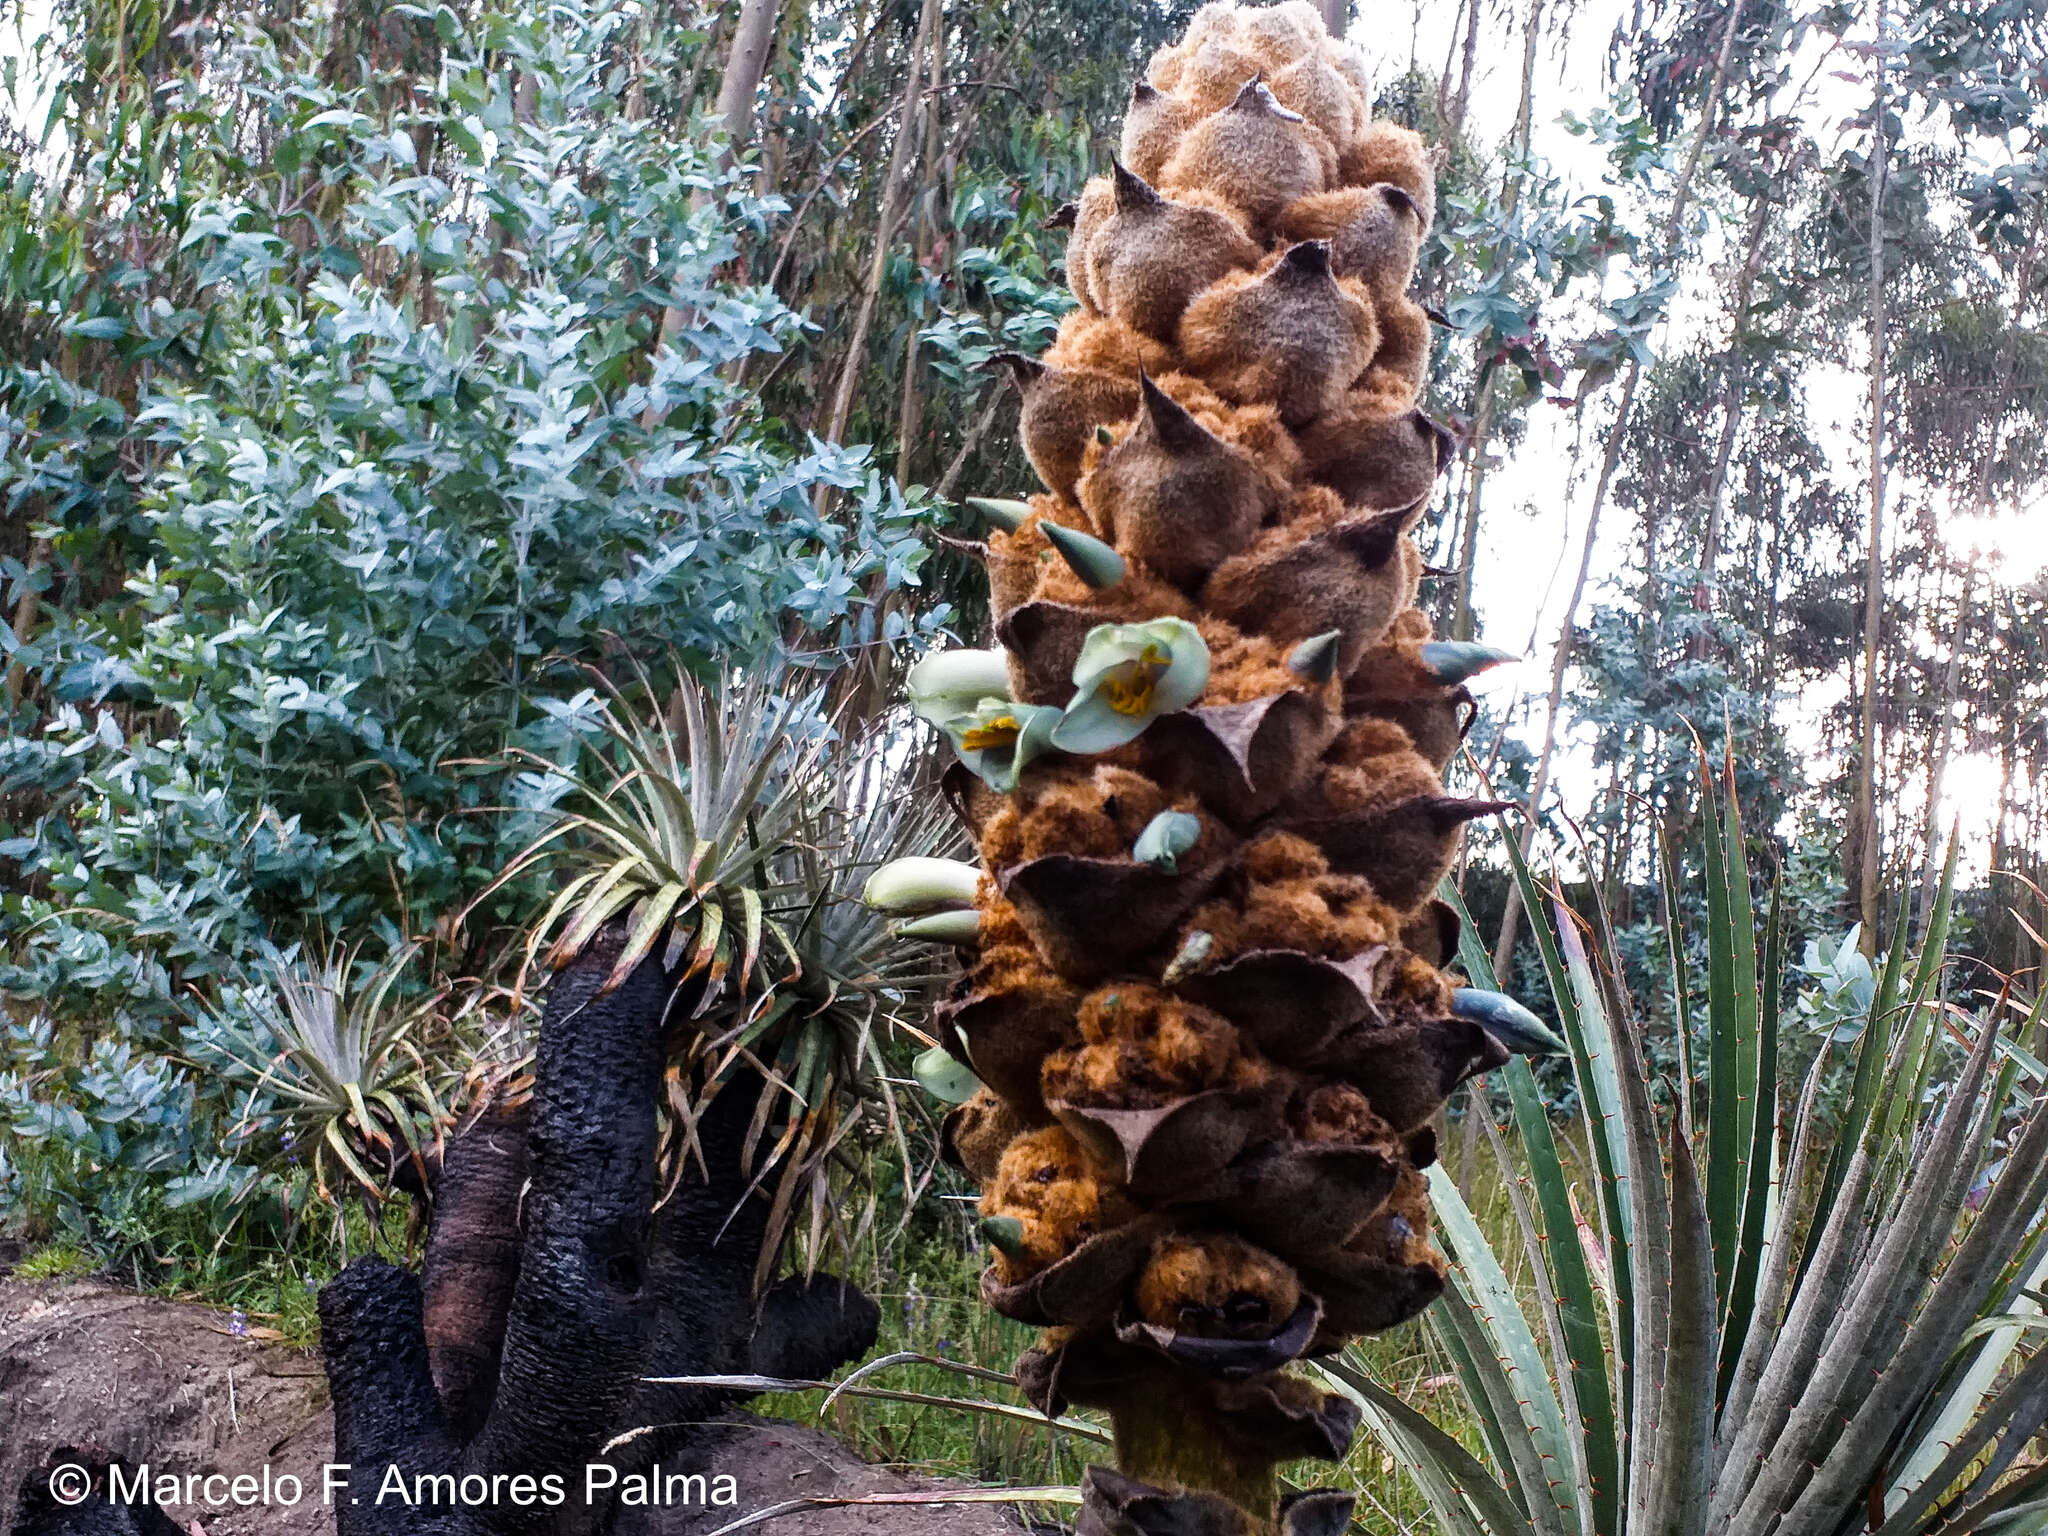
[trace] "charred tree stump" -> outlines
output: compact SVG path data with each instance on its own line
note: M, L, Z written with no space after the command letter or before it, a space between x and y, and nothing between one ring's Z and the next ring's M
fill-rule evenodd
M321 1347L335 1407L336 1462L350 1467L335 1500L339 1536L487 1536L622 1529L615 1491L636 1471L686 1460L703 1424L744 1395L724 1390L651 1384L645 1378L737 1374L818 1377L873 1347L879 1319L875 1305L854 1286L830 1275L781 1281L756 1304L752 1280L766 1221L765 1201L749 1194L741 1169L761 1081L729 1081L697 1123L704 1161L657 1210L656 1111L663 1098L664 1028L675 983L652 958L609 994L599 991L624 944L616 923L559 974L544 1010L531 1103L487 1112L452 1140L441 1165L423 1276L373 1257L354 1261L320 1293ZM177 1529L155 1510L112 1506L100 1498L66 1509L32 1486L22 1536L159 1536ZM619 1478L586 1500L587 1466L613 1467Z

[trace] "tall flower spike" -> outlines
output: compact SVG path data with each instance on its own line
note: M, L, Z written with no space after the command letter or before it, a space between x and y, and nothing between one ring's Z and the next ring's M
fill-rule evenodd
M991 605L1007 653L1004 688L990 657L932 661L912 681L972 774L948 770L949 788L988 862L972 909L959 893L902 931L964 946L966 971L939 1017L973 1074L946 1072L946 1154L980 1183L989 1306L1050 1333L1018 1363L1019 1387L1042 1412L1092 1406L1113 1419L1118 1469L1089 1472L1080 1530L1104 1536L1339 1536L1351 1507L1345 1494L1282 1495L1276 1467L1299 1458L1342 1459L1361 1418L1357 1407L1288 1365L1413 1318L1444 1289L1445 1261L1429 1246L1428 1124L1460 1081L1555 1039L1511 999L1460 985L1456 915L1434 898L1468 820L1500 806L1451 796L1442 780L1474 707L1462 681L1504 658L1485 647L1437 642L1415 602L1423 564L1409 533L1452 443L1416 406L1428 321L1405 292L1435 199L1420 138L1371 117L1362 72L1331 44L1308 0L1251 8L1217 0L1142 73L1114 166L1082 189L1066 263L1079 303L1043 364L1007 360L1025 388L1022 441L1051 499L989 505Z

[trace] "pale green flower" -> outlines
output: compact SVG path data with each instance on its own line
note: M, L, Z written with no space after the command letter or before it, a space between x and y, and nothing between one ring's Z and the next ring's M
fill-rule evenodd
M906 680L908 698L918 716L943 729L949 720L972 711L985 699L1008 697L1010 686L1006 653L999 649L956 649L927 654L913 665Z
M1025 766L1049 749L1053 733L1063 719L1058 707L1021 705L1004 698L984 698L971 713L956 715L942 724L964 764L998 793L1012 793Z
M1157 716L1188 707L1200 697L1208 681L1209 657L1204 640L1192 624L1174 617L1137 624L1105 624L1094 627L1084 641L1072 675L1078 691L1051 734L1051 744L1060 750L1079 753L1102 753L1138 737Z

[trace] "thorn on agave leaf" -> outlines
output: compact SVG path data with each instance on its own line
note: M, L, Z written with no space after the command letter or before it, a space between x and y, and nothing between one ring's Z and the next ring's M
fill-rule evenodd
M1453 991L1451 1013L1476 1023L1510 1051L1528 1055L1560 1055L1569 1053L1565 1042L1536 1015L1515 999L1500 992L1464 987Z
M1474 642L1448 641L1430 641L1420 647L1420 660L1435 680L1448 686L1462 683L1488 669L1521 659L1514 653Z
M1028 502L1006 498L967 497L963 503L977 512L988 522L1008 532L1015 532L1031 514Z
M1183 979L1203 965L1214 948L1214 937L1205 930L1196 929L1189 932L1162 974L1162 984L1170 986Z
M1042 523L1041 527L1048 540L1084 583L1097 590L1113 587L1124 579L1126 568L1124 560L1111 546L1091 535L1053 523Z
M895 938L953 944L957 946L973 946L979 942L980 914L972 908L935 913L895 924L892 931Z
M1178 874L1178 859L1195 846L1201 835L1201 822L1197 816L1183 811L1161 811L1149 822L1133 845L1132 856L1136 861L1149 864L1166 874Z
M863 900L869 907L888 912L914 913L949 907L972 906L981 874L978 868L962 861L923 856L899 858L874 870L863 887Z
M919 1084L935 1097L948 1104L963 1104L973 1098L981 1086L971 1069L941 1047L935 1046L919 1054L913 1062L913 1074Z
M1287 664L1290 671L1314 684L1326 684L1335 676L1338 659L1338 647L1342 631L1331 630L1302 641L1290 653Z
M1012 1260L1023 1261L1027 1256L1022 1223L1018 1218L1006 1216L983 1217L977 1228L979 1235L991 1246Z

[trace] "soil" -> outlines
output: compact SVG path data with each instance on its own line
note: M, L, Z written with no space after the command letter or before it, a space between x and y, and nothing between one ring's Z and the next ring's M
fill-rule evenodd
M11 1530L21 1480L60 1446L85 1447L161 1473L270 1473L274 1485L288 1473L308 1492L297 1506L175 1512L205 1536L334 1536L333 1514L320 1506L321 1468L333 1455L325 1378L316 1355L233 1334L227 1316L202 1306L159 1300L97 1282L0 1280L0 1533ZM739 1506L710 1509L674 1507L650 1515L619 1536L703 1536L747 1513L794 1499L945 1491L946 1486L867 1465L826 1433L735 1411L693 1448L691 1464L671 1472L731 1473L738 1485ZM803 1510L755 1527L780 1536L1017 1536L1022 1527L999 1505L890 1505Z

